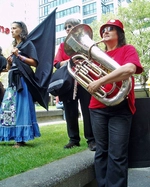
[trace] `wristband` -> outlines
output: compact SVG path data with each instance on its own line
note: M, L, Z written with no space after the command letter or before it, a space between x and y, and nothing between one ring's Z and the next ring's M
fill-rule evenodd
M19 59L23 62L25 62L26 58L20 55L18 55Z

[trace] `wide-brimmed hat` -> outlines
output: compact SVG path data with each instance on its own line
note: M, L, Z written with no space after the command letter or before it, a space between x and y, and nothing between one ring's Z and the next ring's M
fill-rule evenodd
M115 26L119 27L124 33L123 25L121 21L120 20L112 19L110 20L105 24L100 27L100 35L102 38L102 33L103 29L107 26Z

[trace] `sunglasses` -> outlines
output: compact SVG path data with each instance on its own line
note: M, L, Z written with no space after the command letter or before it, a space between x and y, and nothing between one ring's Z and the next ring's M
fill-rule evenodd
M102 31L102 33L107 32L109 32L114 30L116 29L112 26L107 26L109 27L105 27Z
M68 25L66 26L65 27L65 31L68 27L69 29L72 28L72 25Z

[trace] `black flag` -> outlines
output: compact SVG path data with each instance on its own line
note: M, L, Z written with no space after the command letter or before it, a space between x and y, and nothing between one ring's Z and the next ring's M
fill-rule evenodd
M35 45L39 61L39 63L35 73L36 79L37 79L40 86L48 87L48 84L52 73L53 67L53 63L55 52L55 31L56 25L55 27L55 22L56 8L48 17L44 19L44 21L40 24L32 31L30 33L27 40L31 40L33 43Z
M55 26L56 17L55 19L56 13L56 8L54 11L45 18L43 22L42 22L34 29L30 32L27 39L19 48L19 49L22 53L27 54L32 53L29 48L27 50L28 41L32 41L36 49L38 58L38 65L36 69L34 77L32 73L24 63L18 61L19 59L16 60L16 63L21 72L22 72L32 96L34 101L36 101L42 106L46 109L48 110L49 94L47 90L52 73L53 69L53 64L55 52L55 30L56 24Z

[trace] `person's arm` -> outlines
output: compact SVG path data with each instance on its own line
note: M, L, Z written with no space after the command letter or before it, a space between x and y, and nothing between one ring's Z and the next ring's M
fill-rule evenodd
M62 66L68 62L68 60L65 60L60 62L60 66Z
M66 60L64 60L64 54L65 56L64 52L65 54L64 49L64 45L62 42L59 47L56 55L54 61L54 66L58 69L62 66L68 62L69 58Z
M37 63L36 60L35 60L32 58L26 57L22 55L19 54L19 52L18 48L14 47L16 48L13 48L12 53L13 54L17 57L23 62L31 66L37 67Z
M105 76L101 77L100 79L96 80L89 84L87 88L88 88L88 91L92 94L98 90L100 86L105 85L109 83L117 82L122 81L127 79L131 76L136 72L136 65L135 65L132 63L128 63L126 64L122 66L121 66L115 70Z
M11 55L7 58L7 62L6 69L9 70L11 68L12 64L12 56Z
M28 58L24 56L19 54L17 57L23 62L31 66L37 67L37 63L36 60L32 59L33 58Z

